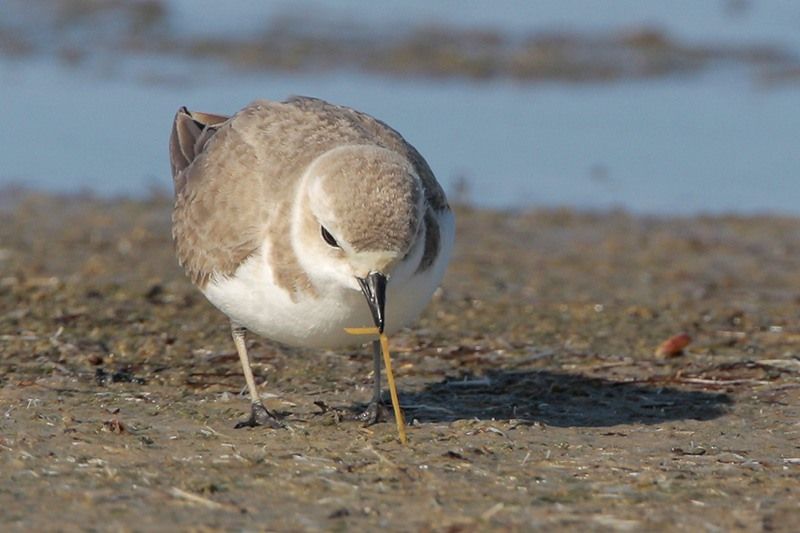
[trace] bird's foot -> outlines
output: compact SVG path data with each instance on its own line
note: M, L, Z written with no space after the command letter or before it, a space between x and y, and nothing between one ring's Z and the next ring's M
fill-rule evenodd
M251 403L251 413L249 418L239 422L235 425L235 429L246 427L255 427L262 426L277 429L284 428L284 425L275 414L266 409L262 403Z
M381 422L384 412L384 408L380 400L372 400L367 406L365 410L358 414L354 415L354 420L363 422L365 426L370 426Z

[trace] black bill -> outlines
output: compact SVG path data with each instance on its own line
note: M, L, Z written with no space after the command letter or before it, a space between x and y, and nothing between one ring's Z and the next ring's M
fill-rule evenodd
M382 273L374 272L363 278L357 278L371 311L374 323L381 334L384 330L385 312L385 295L387 279Z

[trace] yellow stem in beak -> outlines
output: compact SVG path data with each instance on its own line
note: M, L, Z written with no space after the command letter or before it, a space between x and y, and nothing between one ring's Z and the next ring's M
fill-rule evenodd
M405 428L405 420L400 405L392 369L389 349L388 338L385 334L379 332L378 327L369 327L365 328L345 328L346 333L354 335L379 335L379 336L390 392L398 432L401 443L404 445L408 444Z

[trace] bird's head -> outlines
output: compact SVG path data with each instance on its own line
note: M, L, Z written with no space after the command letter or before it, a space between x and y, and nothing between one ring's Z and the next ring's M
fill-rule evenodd
M385 314L386 284L417 243L425 211L423 190L420 179L407 159L390 150L374 146L355 145L336 148L318 157L307 169L300 192L302 208L299 223L294 225L302 243L305 266L317 279L362 291L367 301L376 327L383 333Z

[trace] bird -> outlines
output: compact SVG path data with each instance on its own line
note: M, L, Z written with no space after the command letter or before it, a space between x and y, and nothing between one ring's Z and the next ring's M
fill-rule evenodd
M258 392L246 344L247 331L288 346L318 349L333 349L366 344L363 339L344 332L345 328L372 323L381 334L391 335L418 317L443 279L455 238L455 219L444 192L425 159L402 135L380 120L354 109L311 97L293 96L283 101L255 100L230 117L180 108L174 118L169 144L175 199L172 214L172 232L178 263L207 300L230 319L232 339L240 360L251 402L250 416L235 427L284 427L278 415L265 407ZM369 425L381 421L381 343L372 341L374 383L371 401L356 418Z

